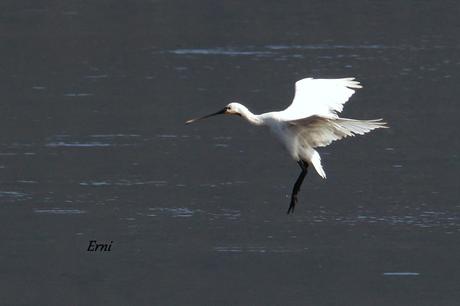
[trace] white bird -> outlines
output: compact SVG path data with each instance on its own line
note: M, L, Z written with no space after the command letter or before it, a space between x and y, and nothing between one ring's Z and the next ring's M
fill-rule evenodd
M235 102L229 103L224 109L212 114L187 121L187 124L219 114L228 114L239 115L252 124L258 126L267 126L283 144L292 157L301 166L301 172L296 181L292 191L290 204L287 213L293 212L297 201L297 194L306 175L308 166L312 165L320 176L325 179L326 175L321 164L321 158L315 148L327 146L332 142L349 136L362 135L378 128L387 128L386 124L382 119L362 120L340 118L337 114L343 110L343 106L354 93L356 89L363 87L353 78L329 79L322 79L306 78L296 82L294 99L289 107L282 111L265 113L258 115L254 114L243 105Z

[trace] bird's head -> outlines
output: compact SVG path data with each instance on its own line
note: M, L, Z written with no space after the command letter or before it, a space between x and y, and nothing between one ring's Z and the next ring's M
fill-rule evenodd
M237 115L241 116L241 115L247 108L241 104L236 102L231 102L225 107L217 112L201 117L193 119L186 121L186 124L189 124L199 120L211 117L216 115L223 114Z
M239 103L235 102L230 102L226 107L226 114L231 114L235 115L242 116L243 113L248 110L245 106Z

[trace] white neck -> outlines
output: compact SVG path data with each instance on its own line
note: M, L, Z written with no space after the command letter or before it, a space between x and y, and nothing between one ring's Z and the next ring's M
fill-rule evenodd
M263 121L260 115L256 115L254 114L245 107L241 107L238 111L240 115L244 118L250 123L254 125L262 125L263 123Z
M247 121L251 124L256 125L261 125L264 123L262 118L260 115L256 115L251 112L247 107L242 104L235 102L233 102L228 105L232 114L240 115Z

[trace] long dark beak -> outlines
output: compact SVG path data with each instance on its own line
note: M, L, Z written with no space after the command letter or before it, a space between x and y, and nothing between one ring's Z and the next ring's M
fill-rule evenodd
M186 121L185 125L186 124L189 124L203 119L211 117L217 115L226 113L227 109L228 108L225 108L217 112L201 117L193 119Z

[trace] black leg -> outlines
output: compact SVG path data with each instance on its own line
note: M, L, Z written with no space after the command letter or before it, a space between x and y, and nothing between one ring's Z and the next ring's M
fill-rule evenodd
M302 170L294 185L291 197L291 200L289 208L287 212L287 214L288 214L292 212L293 214L294 210L297 200L297 195L299 191L303 181L307 173L308 163L304 161L300 160L298 163Z

